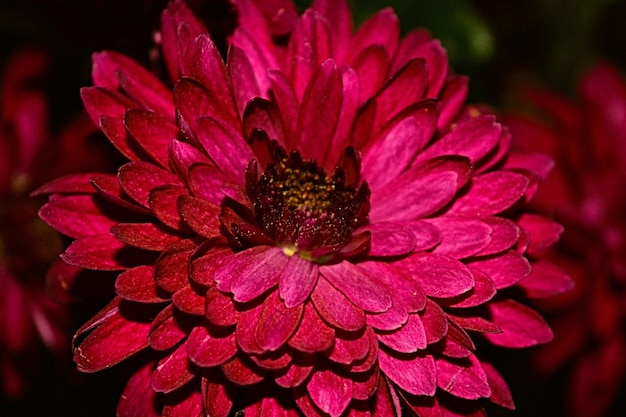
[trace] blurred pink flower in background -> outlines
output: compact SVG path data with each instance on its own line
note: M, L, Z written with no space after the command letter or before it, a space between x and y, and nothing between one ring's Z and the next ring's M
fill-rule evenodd
M63 238L42 222L37 215L39 203L29 197L29 192L49 179L62 174L90 168L105 169L107 152L99 152L95 158L95 151L102 151L103 147L87 141L91 133L95 133L95 125L84 115L72 121L58 133L52 131L49 116L49 102L43 87L50 67L48 54L39 50L24 48L13 53L4 65L0 87L0 361L2 394L7 398L19 398L36 377L43 347L49 349L57 360L69 364L70 320L64 308L50 299L44 286L44 277L51 262L58 257L58 251L63 249Z
M543 304L544 310L550 314L556 341L538 350L535 364L540 373L551 374L566 365L571 365L568 402L571 415L577 417L598 417L607 412L626 376L626 85L623 75L608 63L599 63L589 70L580 81L577 98L573 100L541 88L524 86L518 90L530 111L505 117L515 137L515 146L521 149L549 154L556 160L556 166L537 195L533 203L538 210L553 217L565 227L565 233L549 256L566 267L577 285L574 291Z
M81 90L87 112L128 161L115 175L85 174L62 177L43 186L35 193L50 195L39 216L57 230L73 239L51 277L66 280L81 269L117 272L115 299L76 333L74 358L80 371L97 372L137 356L146 363L129 380L118 405L118 416L224 416L243 409L246 415L401 415L403 409L430 416L484 415L485 400L512 409L514 405L506 381L475 346L475 340L516 349L551 341L552 332L540 315L525 304L528 298L547 297L570 289L570 278L539 255L557 240L563 228L552 220L523 211L553 163L545 155L509 154L510 133L493 115L466 104L468 79L451 72L444 49L426 30L416 30L401 39L398 19L390 8L379 12L354 32L346 2L318 0L299 17L292 1L257 2L238 0L238 22L225 63L203 25L181 1L173 1L163 13L158 40L170 80L163 81L128 57L110 50L93 54L93 86Z

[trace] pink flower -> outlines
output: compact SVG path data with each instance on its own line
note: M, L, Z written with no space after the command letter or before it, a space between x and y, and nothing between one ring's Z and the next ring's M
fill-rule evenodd
M513 401L503 378L476 349L475 341L484 340L499 346L521 348L549 341L553 334L540 315L524 304L525 295L548 296L569 288L569 278L535 254L557 240L562 228L548 219L521 211L552 162L546 158L507 158L511 134L492 115L466 105L467 79L450 72L444 48L423 29L400 38L397 18L390 9L383 10L354 32L346 3L320 0L298 17L291 1L255 2L237 1L239 20L225 63L202 24L181 1L173 1L163 13L158 39L173 88L126 56L110 51L94 54L93 86L81 90L87 112L128 161L115 175L84 175L59 178L38 190L51 198L39 214L51 226L75 240L61 256L72 267L119 272L113 301L76 333L74 358L80 371L98 372L144 351L145 364L132 376L119 402L118 415L221 416L243 409L246 415L400 415L402 408L424 415L482 415L482 399L513 409Z
M558 163L535 200L535 205L545 212L552 212L555 218L567 227L563 238L551 256L567 266L576 282L576 291L545 304L546 310L554 314L555 342L538 352L536 368L549 375L567 363L573 363L569 393L569 408L575 417L600 416L606 412L624 379L626 372L626 335L623 324L626 317L624 289L626 282L626 217L626 199L623 192L626 181L626 84L621 74L607 63L600 63L589 70L580 82L578 98L574 101L551 92L536 88L526 89L525 99L534 106L536 117L512 115L507 118L516 138L516 145L528 151L540 151L550 154Z

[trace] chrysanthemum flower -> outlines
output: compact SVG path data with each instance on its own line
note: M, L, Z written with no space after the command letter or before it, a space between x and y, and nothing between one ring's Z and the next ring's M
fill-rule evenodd
M625 290L626 286L626 199L623 192L626 181L626 84L621 74L607 63L600 63L589 70L579 83L579 98L575 101L544 89L525 88L525 99L534 106L533 116L519 114L507 117L520 148L552 154L558 165L536 197L535 205L546 212L553 212L556 219L566 226L566 231L553 256L569 268L576 282L576 291L552 301L544 307L554 315L555 342L538 352L537 368L548 375L568 363L573 364L569 394L570 409L575 417L601 416L606 412L623 382L626 374Z
M163 13L159 38L172 87L126 56L109 51L94 54L93 86L81 90L85 107L113 144L130 160L114 175L94 174L60 178L38 190L51 198L39 212L44 221L75 240L61 256L67 264L84 269L118 271L115 299L76 333L74 357L79 369L88 373L106 369L135 355L146 362L129 381L118 405L118 415L223 416L242 409L246 415L400 415L404 409L423 415L482 415L483 399L512 409L513 401L503 378L475 347L479 340L507 347L526 347L549 341L553 334L541 316L523 303L525 295L546 295L564 290L570 281L552 266L534 258L539 249L555 242L562 229L550 220L521 211L552 162L545 158L507 158L511 135L492 115L465 105L468 79L451 73L442 45L422 29L400 38L397 16L387 8L353 31L346 2L318 0L299 17L291 1L265 2L237 1L239 23L224 61L202 24L181 1L173 1Z

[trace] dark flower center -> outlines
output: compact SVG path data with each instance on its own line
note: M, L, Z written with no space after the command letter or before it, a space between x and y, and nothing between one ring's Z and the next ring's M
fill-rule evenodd
M266 167L265 171L251 188L251 196L256 220L266 234L276 242L294 251L308 251L324 247L337 247L345 244L349 239L353 230L365 222L367 217L368 197L367 187L358 187L346 184L342 168L337 169L333 176L327 176L326 172L313 161L303 161L299 153L294 151L287 155L282 155Z

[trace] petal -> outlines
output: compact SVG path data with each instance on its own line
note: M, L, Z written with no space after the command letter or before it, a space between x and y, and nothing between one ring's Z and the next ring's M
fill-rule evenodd
M383 312L389 309L392 303L391 297L384 287L377 286L375 282L371 280L365 271L347 261L334 265L324 265L319 268L320 272L331 284L345 295L351 301L357 306L364 310L371 312Z
M255 339L259 348L265 351L274 351L283 346L296 330L301 318L303 310L302 304L293 308L288 308L279 298L277 292L272 292L264 301L262 310L257 323L255 331Z
M238 253L231 257L227 262L216 271L214 278L220 290L232 292L235 300L241 302L249 302L277 284L288 259L281 249L276 247L256 247Z
M533 256L538 255L542 251L548 248L558 241L560 236L564 229L561 225L545 217L529 213L525 213L519 218L518 223L521 227L529 233L530 239L530 243L528 249L528 253Z
M574 288L574 282L567 273L557 266L546 260L541 259L531 265L532 269L530 275L518 282L518 286L523 289L525 295L529 298L545 298L550 297L567 292Z
M67 236L75 239L85 237L96 234L107 234L109 230L116 222L102 213L101 209L92 195L72 195L68 196L57 196L51 197L47 203L41 207L38 213L40 218L57 231Z
M466 264L472 268L478 269L488 275L495 285L498 290L512 286L526 277L531 273L531 266L526 258L514 251L508 251L501 255L478 260L472 260Z
M131 246L147 250L156 251L161 251L173 244L181 240L181 237L176 235L174 231L163 225L158 223L121 223L111 227L110 231L118 240Z
M550 328L543 318L535 311L528 307L512 300L505 300L501 301L488 303L492 321L502 329L504 333L496 334L485 334L486 338L494 345L515 348L521 348L549 342L553 339L553 334Z
M179 136L179 129L171 119L160 114L148 111L137 109L128 109L124 116L124 124L127 130L141 147L143 151L155 161L165 168L169 166L169 158L168 151L170 142Z
M326 369L320 371L314 372L307 385L307 390L314 403L323 411L333 417L337 417L341 415L348 405L351 399L352 389L352 381L342 377L330 370Z
M153 364L151 363L143 366L130 377L120 397L116 411L118 417L160 417L160 414L154 405L156 400L156 393L151 387L150 382Z
M153 266L142 265L128 270L120 274L115 281L115 290L117 295L126 300L143 303L159 303L168 300L159 293L155 278Z
M435 253L448 256L457 259L465 258L476 254L480 252L490 244L492 229L485 223L477 219L469 217L451 216L441 216L431 219L426 219L427 222L437 227L442 236L442 242L432 251Z
M109 271L115 271L124 270L131 266L133 262L140 261L133 256L133 251L110 234L102 234L74 240L60 257L68 264L90 269Z
M467 267L462 263L454 259L441 255L426 253L414 254L396 263L403 271L416 279L421 285L427 295L432 297L443 298L453 297L469 291L475 284L475 279Z
M194 375L190 370L187 355L187 350L185 344L181 344L174 352L172 352L160 361L152 374L151 383L152 389L157 392L168 393L179 388L192 379Z
M279 293L287 308L292 308L304 303L311 293L317 282L319 271L317 265L296 255L290 257L279 279Z
M121 167L118 173L118 178L124 191L134 200L145 207L149 206L148 198L151 190L159 186L168 185L177 185L182 186L180 180L172 173L147 162L131 162L126 164Z
M375 257L378 256L393 256L430 249L439 243L441 238L437 229L424 222L419 221L415 222L390 222L370 224L355 231L354 235L366 230L371 232L369 256Z
M491 391L491 395L489 398L493 403L514 411L515 407L512 395L506 382L497 370L489 363L485 362L481 362L481 365L486 375Z
M406 353L413 353L426 348L427 344L426 332L425 331L424 326L418 314L409 314L407 323L400 328L389 332L383 332L377 331L377 337L380 342L397 352Z
M340 292L336 289L324 278L320 277L312 294L312 301L317 311L324 320L334 327L349 331L355 331L361 329L365 324L365 315L361 309L357 307L351 302Z
M305 303L301 321L295 333L288 341L289 345L302 352L321 352L327 350L333 345L336 331L324 323L311 303Z
M435 362L432 356L421 353L411 354L402 354L381 349L379 351L379 365L384 374L401 388L411 394L433 396L436 390L436 382L437 376L436 371Z
M457 397L471 400L475 400L479 398L487 398L491 396L491 390L487 380L487 377L478 359L473 355L469 356L471 357L458 360L453 362L445 359L440 359L436 360L437 370L437 383L439 387Z
M224 363L234 356L237 352L237 347L235 339L235 334L229 330L211 328L210 330L204 326L198 326L192 330L186 343L187 353L190 360L197 365L201 367L211 367L220 365Z

